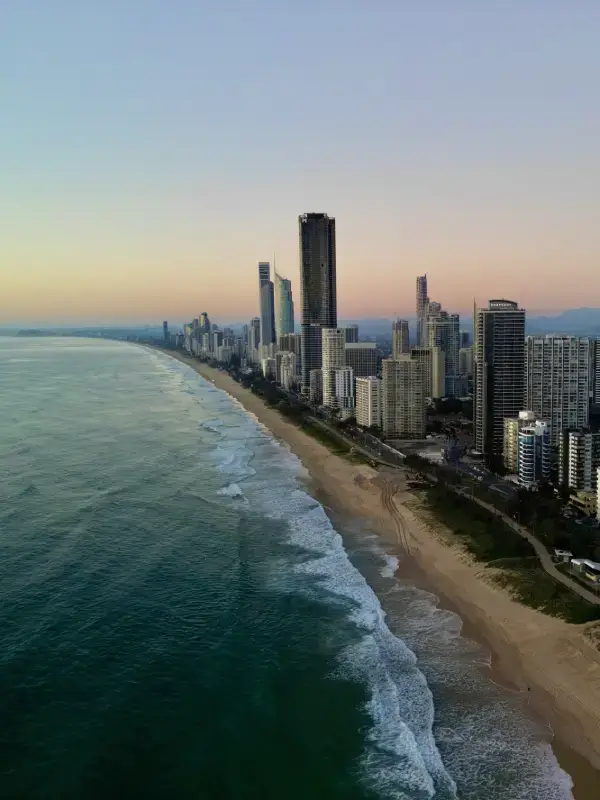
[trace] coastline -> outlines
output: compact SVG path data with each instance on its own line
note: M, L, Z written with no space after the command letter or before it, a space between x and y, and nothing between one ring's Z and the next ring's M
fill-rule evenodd
M460 550L441 542L435 529L419 511L415 496L403 490L401 470L375 470L368 466L355 464L334 454L325 446L306 434L226 374L181 353L158 349L186 364L238 401L295 454L309 472L312 491L326 496L334 508L344 515L358 515L367 519L394 554L403 556L399 573L406 579L440 597L440 606L456 612L464 622L462 635L485 645L491 652L490 679L512 691L527 692L526 701L532 712L547 722L554 734L552 745L561 766L572 778L576 800L594 800L600 780L600 654L583 636L580 628L542 614L513 601L506 592L490 585L481 579L482 567L471 563ZM409 542L410 555L406 558L405 539Z

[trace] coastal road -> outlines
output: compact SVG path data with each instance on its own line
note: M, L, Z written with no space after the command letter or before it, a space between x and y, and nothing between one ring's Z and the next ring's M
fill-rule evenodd
M482 507L502 518L505 523L531 544L543 568L551 577L571 590L590 603L596 605L600 604L600 598L590 591L558 570L555 565L547 548L526 528L522 526L510 517L500 512L492 505L474 496L465 490L455 487L449 487L458 493L470 499Z

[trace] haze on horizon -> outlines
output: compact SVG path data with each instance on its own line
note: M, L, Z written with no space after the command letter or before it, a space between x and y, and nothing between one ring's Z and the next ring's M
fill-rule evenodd
M257 261L275 258L278 271L291 279L298 309L298 214L322 210L336 217L339 315L343 318L414 314L415 275L428 273L431 296L452 311L471 313L473 297L483 304L492 296L507 296L534 312L597 304L590 295L600 257L600 159L600 108L595 100L600 69L600 7L590 0L568 10L564 3L522 2L508 11L472 11L473 3L457 0L449 11L436 1L419 12L393 0L371 3L306 0L300 7L264 0L250 9L239 1L213 5L176 0L148 4L125 0L19 0L0 9L0 64L5 124L1 127L0 324L184 320L206 310L215 319L245 319L257 313Z

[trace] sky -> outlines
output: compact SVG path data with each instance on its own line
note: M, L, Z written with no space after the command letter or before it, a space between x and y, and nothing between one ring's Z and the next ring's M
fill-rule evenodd
M275 258L278 272L290 278L299 309L298 214L323 211L336 218L338 311L341 318L414 314L415 276L427 272L430 296L450 311L470 313L473 302L503 295L536 312L599 304L600 224L600 102L600 4L595 0L490 0L486 3L457 0L305 0L300 4L271 0L22 0L0 3L0 324L184 321L206 310L213 320L247 319L258 312L257 261Z

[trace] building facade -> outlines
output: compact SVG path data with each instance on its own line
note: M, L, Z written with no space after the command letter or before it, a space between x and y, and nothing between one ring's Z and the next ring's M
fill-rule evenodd
M410 358L423 364L423 375L425 396L428 398L442 398L445 394L445 354L437 347L417 347L411 347L409 352Z
M323 377L321 369L315 369L310 371L309 380L309 399L311 403L321 405L323 400Z
M426 397L424 387L425 382L423 364L419 361L411 359L408 354L395 359L383 359L382 364L382 429L385 436L391 438L419 439L425 436Z
M281 336L285 334L289 334L294 332L294 306L292 294L291 281L280 276L275 272L274 276L275 294L276 339L278 341Z
M401 320L399 319L392 323L392 358L396 358L401 355L405 355L409 353L410 349L409 330L409 324L407 320Z
M504 434L504 418L517 417L525 404L525 310L519 308L516 302L504 300L490 300L487 308L477 309L476 321L474 416L474 447L490 461L502 458Z
M560 430L587 427L589 422L590 401L593 394L594 341L588 338L569 336L527 336L526 341L526 404L538 417L548 420L552 428L553 444L558 444Z
M333 328L324 328L322 332L322 359L323 405L332 408L336 407L335 376L336 370L341 369L346 366L345 355L345 334L343 329Z
M417 346L423 346L427 344L425 326L426 317L429 301L427 293L427 275L417 277L416 282L416 342Z
M375 426L381 428L381 379L374 377L357 377L355 383L356 422L359 426L367 428Z
M286 391L290 391L294 389L298 382L297 362L296 354L292 352L281 352L280 367L280 382L282 386Z
M536 416L532 411L526 410L521 410L517 417L504 418L503 455L503 461L504 467L508 474L514 475L518 475L518 457L519 435L521 428L534 425L536 421Z
M353 371L351 367L344 367L335 370L334 376L335 384L335 394L336 406L340 411L341 418L345 418L354 414L355 406L354 381Z
M559 466L558 470L559 484L570 488L578 492L595 492L597 488L597 473L600 466L600 432L593 432L589 430L582 429L580 430L561 431L559 438Z
M359 328L358 324L350 324L344 327L346 339L346 343L358 343L359 339Z
M345 344L345 365L352 368L356 378L361 377L375 376L377 372L378 357L376 343L371 342L355 343Z
M550 479L552 466L552 448L550 427L547 422L537 420L532 424L520 428L518 435L518 468L517 473L520 484L528 488L532 488L542 482Z
M322 368L322 330L329 328L337 328L336 252L335 220L322 213L310 213L299 216L301 304L302 373L302 391L308 394L310 387L310 371Z
M445 368L445 395L455 397L462 395L463 383L460 382L459 361L460 339L460 322L459 315L440 310L434 314L430 312L426 322L427 337L426 346L439 348L444 354Z

